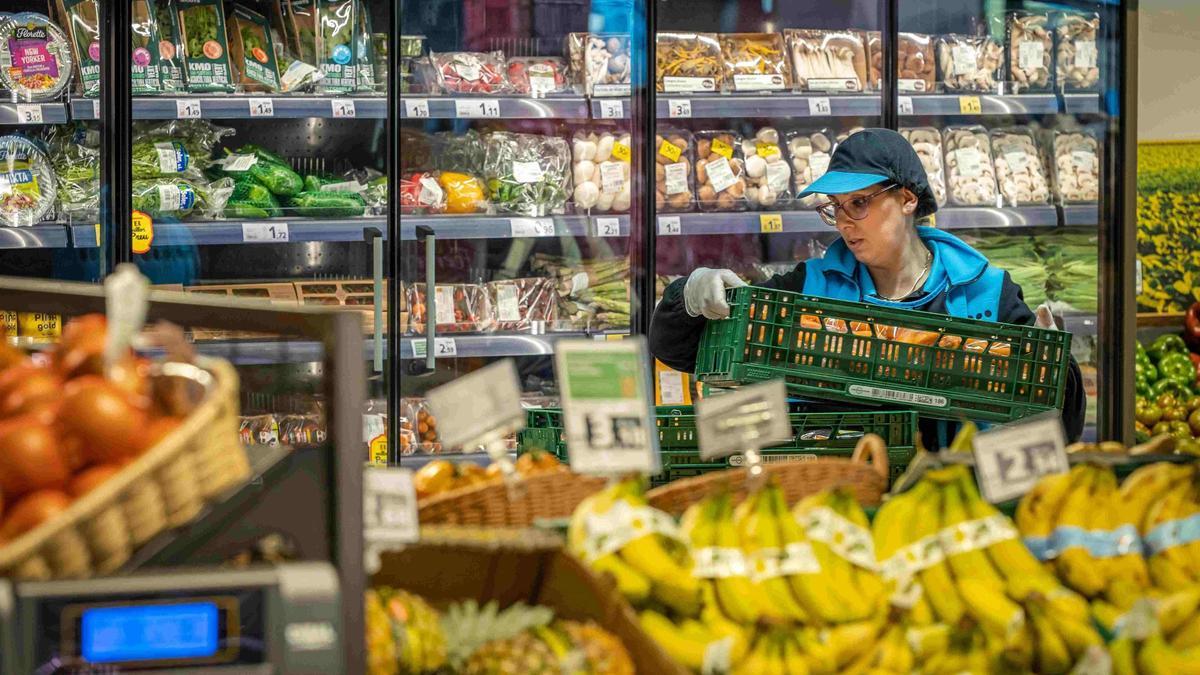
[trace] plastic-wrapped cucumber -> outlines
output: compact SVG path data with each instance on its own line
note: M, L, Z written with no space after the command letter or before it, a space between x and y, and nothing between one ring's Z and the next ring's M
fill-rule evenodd
M132 200L133 208L150 216L153 220L170 219L182 220L191 215L196 208L202 207L205 199L204 190L190 180L167 178L149 180L137 180L133 182Z
M289 205L296 214L307 217L320 218L341 218L362 216L366 206L361 194L353 192L327 191L306 191L297 195L290 200Z
M42 144L19 134L0 137L0 224L11 226L28 226L40 222L54 206L57 194L57 180L55 172Z
M282 197L291 197L301 192L306 187L303 178L289 167L281 158L256 146L245 146L236 153L229 153L222 163L222 172L240 182L245 179L252 179L266 187L275 195Z
M310 174L304 177L304 191L309 192L313 192L320 191L326 185L339 182L338 178L330 176L322 176Z
M270 190L257 182L252 180L241 180L235 186L233 192L226 204L225 216L229 218L250 219L276 217L280 215L280 205Z

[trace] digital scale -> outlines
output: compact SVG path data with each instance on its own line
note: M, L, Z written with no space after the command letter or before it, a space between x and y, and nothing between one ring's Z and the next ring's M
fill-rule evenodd
M330 674L343 672L343 638L336 568L325 562L306 562L247 569L206 568L135 573L130 575L89 580L13 583L0 579L0 675L168 672L194 675L236 673L250 675Z

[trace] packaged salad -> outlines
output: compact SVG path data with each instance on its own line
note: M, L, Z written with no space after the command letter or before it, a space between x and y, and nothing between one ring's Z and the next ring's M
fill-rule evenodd
M181 55L184 48L180 38L178 19L173 0L149 0L155 20L156 40L160 68L158 72L164 93L186 92Z
M612 129L603 129L595 131L579 130L573 135L572 142L574 189L574 203L577 211L594 211L599 213L628 211L631 201L631 161L630 134Z
M72 222L94 223L98 217L100 192L99 185L100 135L97 126L77 121L68 124L47 126L46 142L58 183L57 206L59 218Z
M484 177L488 188L490 201L497 212L536 217L563 213L570 190L570 149L563 138L498 131L490 134L485 138Z
M357 84L357 65L354 59L354 50L357 3L353 0L319 0L318 18L320 29L317 41L317 62L324 75L320 85L321 91L328 94L339 94L355 91Z
M74 64L71 45L65 33L45 15L32 12L20 12L0 21L0 85L9 90L19 101L43 101L56 98L65 92L69 84Z
M747 208L746 194L745 161L742 155L742 138L734 131L700 131L695 133L696 160L695 172L697 203L700 209L706 211L741 211Z
M132 0L131 4L132 22L131 26L132 50L130 71L131 75L131 90L134 95L154 95L162 92L162 85L160 75L160 58L157 37L156 23L153 12L148 0Z
M446 93L461 94L478 94L491 95L508 93L512 90L505 76L505 60L502 52L495 51L486 53L474 52L431 52L430 59L436 74L438 84Z
M656 37L656 90L662 92L718 92L722 90L724 71L721 50L716 34L706 33L659 32Z
M695 196L692 180L692 167L694 160L694 147L691 133L681 129L660 128L655 141L657 149L655 154L656 166L656 210L660 212L680 212L693 210Z
M0 224L11 226L30 226L42 221L53 210L57 196L57 179L44 145L22 135L14 134L0 137Z
M276 58L266 18L240 5L235 5L229 18L231 58L235 82L243 91L262 92L275 92L280 90L280 77L277 71Z
M221 0L174 0L181 41L184 46L183 57L185 75L188 91L194 93L233 91L233 79L230 66L225 17Z
M469 129L462 133L449 132L438 132L433 135L433 147L432 154L434 167L442 170L476 174L482 174L486 150L484 139L474 129Z
M59 0L59 15L68 21L68 29L70 33L72 54L78 69L83 95L88 98L98 96L100 76L100 53L97 0Z
M188 219L195 211L214 218L224 212L226 201L236 186L231 179L221 179L212 183L175 178L156 178L145 180L134 180L132 190L133 209L147 214L155 221Z
M783 39L779 33L729 33L719 35L723 61L725 81L728 89L735 92L788 90L792 88L791 72Z

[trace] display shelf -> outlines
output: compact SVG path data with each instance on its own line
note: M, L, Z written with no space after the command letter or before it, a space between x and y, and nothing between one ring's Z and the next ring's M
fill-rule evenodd
M938 229L1014 228L1025 227L1054 227L1059 225L1058 210L1052 206L1024 206L995 208L981 207L945 207L938 210L935 222Z
M1063 109L1058 97L1053 94L1026 94L1004 95L980 94L916 94L901 97L901 109L905 115L921 116L926 115L946 116L951 115L1003 115L1026 114L1057 114ZM908 101L911 101L911 114L906 110Z
M629 119L631 116L631 101L627 98L590 98L590 111L592 119Z
M400 110L401 119L483 119L492 118L515 119L588 119L590 110L588 100L581 96L572 96L537 98L494 96L428 97L405 95ZM629 109L626 104L622 108L627 118ZM600 107L596 104L595 109L599 117Z
M400 456L399 461L401 467L416 470L435 460L445 460L457 464L467 462L485 467L492 463L491 457L486 452L477 452L475 453L440 453L436 454L426 453L418 453ZM515 459L517 453L510 453L510 458Z
M662 214L657 215L657 232L660 237L676 235L749 234L772 233L835 232L834 228L826 224L815 211L784 211L780 212L734 212Z
M44 103L0 103L0 125L55 124L61 124L68 121L68 115L67 104L62 102L48 102Z
M607 331L598 333L572 332L541 334L490 334L486 335L438 334L435 338L441 345L438 350L445 358L462 357L475 357L488 358L514 356L541 356L554 354L554 345L561 340L589 338L599 340L626 335L628 331ZM425 337L401 337L400 356L405 359L424 358Z
M278 243L363 241L369 228L375 228L386 237L387 226L385 216L342 219L296 219L282 218L253 221L192 221L173 223L155 223L152 246L177 245L249 245ZM94 225L72 225L74 246L78 248L96 248Z
M430 227L438 239L500 239L530 237L576 236L609 237L624 237L629 235L629 214L553 216L534 218L515 216L400 216L400 241L416 241L416 228L421 227Z
M197 353L207 356L223 358L238 366L295 364L320 362L325 358L326 349L320 342L299 339L295 340L282 340L274 338L258 339L198 341L193 344ZM374 352L374 345L372 339L365 339L363 343L363 357L365 361L372 360Z
M781 92L773 94L713 94L657 93L657 117L660 122L673 118L703 118L820 117L877 116L881 114L880 97L872 95L843 95L797 94ZM685 112L681 102L687 103Z
M1069 227L1079 227L1083 226L1092 227L1097 227L1100 221L1099 204L1082 204L1080 205L1066 205L1061 207L1063 216L1063 225Z
M1097 93L1079 93L1077 94L1064 94L1062 97L1064 108L1064 112L1071 114L1098 114L1102 112L1101 99L1101 95Z
M67 226L53 223L46 223L27 227L0 227L0 249L66 248L70 246ZM94 231L94 225L88 228Z
M133 118L139 120L174 119L198 116L205 119L342 118L384 119L387 115L387 98L371 96L349 96L343 97L226 95L219 96L135 97L132 102ZM98 107L94 99L78 99L71 102L72 118L84 120L97 119Z

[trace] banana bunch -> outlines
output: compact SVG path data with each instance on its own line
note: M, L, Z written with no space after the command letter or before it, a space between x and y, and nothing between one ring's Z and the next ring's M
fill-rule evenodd
M1162 463L1141 467L1127 478L1121 490L1130 485L1130 492L1136 492L1141 485L1141 498L1134 506L1144 506L1144 510L1135 516L1142 537L1147 546L1146 559L1150 577L1156 587L1169 591L1183 590L1200 582L1200 541L1176 540L1170 537L1174 526L1164 524L1191 518L1200 512L1200 484L1195 467Z
M883 582L878 575L868 519L852 493L842 487L820 492L803 499L795 505L791 514L804 528L832 598L813 597L807 586L797 587L799 581L793 578L793 588L799 598L809 598L805 605L820 621L830 624L863 621L887 608Z
M823 578L802 529L788 510L784 493L775 482L769 482L748 496L734 511L734 524L742 550L746 558L749 576L758 596L766 599L763 617L777 623L809 623L815 620L810 612L822 603L833 601L827 580Z
M1116 637L1108 646L1113 675L1157 675L1161 674L1186 675L1200 672L1200 643L1191 625L1196 619L1195 604L1200 596L1200 587L1195 587L1161 597L1141 600L1121 618Z
M700 612L702 595L699 581L692 574L692 561L687 546L647 524L653 521L670 517L650 508L644 497L644 486L640 479L627 479L613 484L583 500L573 513L568 528L568 549L598 573L610 575L621 593L637 608L654 602L683 617L696 617Z

